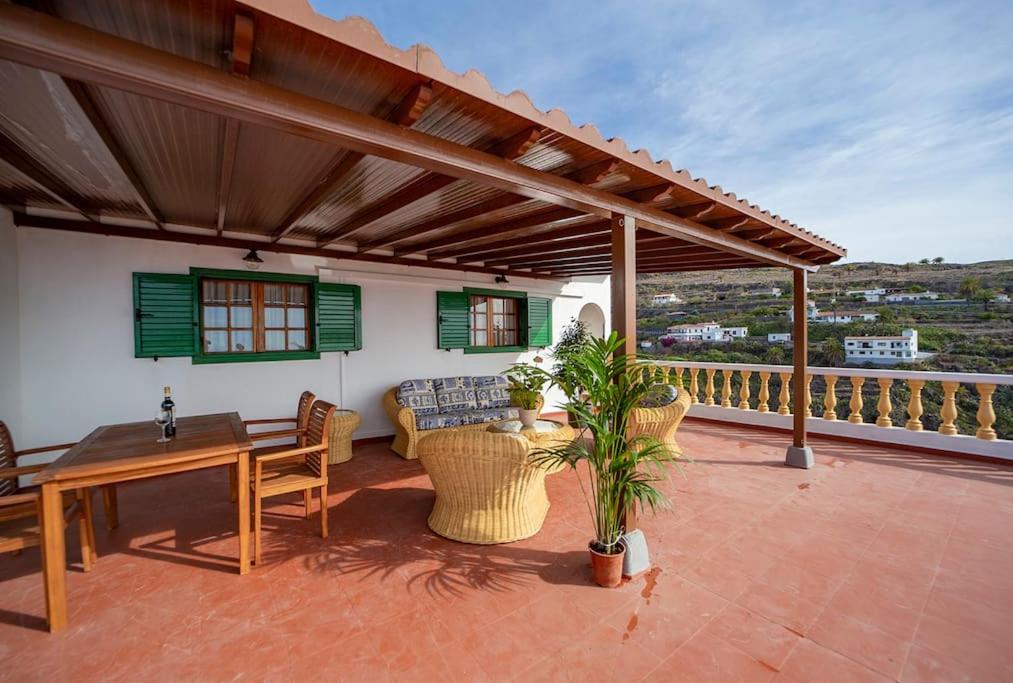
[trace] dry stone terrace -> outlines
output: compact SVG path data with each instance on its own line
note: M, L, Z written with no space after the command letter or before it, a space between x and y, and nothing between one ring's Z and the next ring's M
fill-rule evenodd
M331 536L324 542L302 517L299 498L273 500L265 521L265 563L242 578L235 574L236 539L224 471L208 470L122 486L119 529L106 533L98 511L98 564L91 573L68 572L69 629L47 634L37 548L0 563L0 644L6 680L49 680L71 676L79 680L613 680L620 669L624 680L703 681L1000 681L1013 679L1013 656L1006 644L1013 621L1013 553L1007 538L1013 521L1013 469L1003 466L816 439L817 465L809 471L783 467L786 436L753 429L688 420L678 436L693 463L666 485L675 510L642 519L657 566L648 574L612 591L591 586L585 545L591 532L576 480L570 472L549 478L552 507L542 532L526 541L496 546L468 546L436 537L425 525L434 495L420 464L397 457L383 443L359 446L350 462L331 468ZM75 528L67 539L71 562L77 562Z

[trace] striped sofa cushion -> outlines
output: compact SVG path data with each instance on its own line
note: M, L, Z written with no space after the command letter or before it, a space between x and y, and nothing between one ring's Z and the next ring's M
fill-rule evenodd
M416 379L402 382L398 387L397 396L398 405L412 409L416 416L422 415L435 414L439 412L436 395L432 379Z
M432 380L439 413L448 413L472 410L477 408L473 381L471 377L463 376L459 377L439 378Z
M492 376L479 376L474 378L477 408L484 409L506 408L511 406L509 391L509 381L504 375L494 375Z

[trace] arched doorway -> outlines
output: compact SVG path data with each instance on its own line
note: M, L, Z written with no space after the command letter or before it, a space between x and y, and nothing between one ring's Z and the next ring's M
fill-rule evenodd
M598 338L604 338L605 334L605 317L601 308L597 305L593 303L588 303L583 306L579 313L578 319L584 323L589 333Z

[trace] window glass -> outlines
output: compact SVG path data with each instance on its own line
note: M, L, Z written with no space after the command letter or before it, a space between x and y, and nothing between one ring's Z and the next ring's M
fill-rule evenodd
M303 351L311 348L310 323L307 308L309 297L309 285L298 283L283 283L208 279L201 283L203 349L205 353L252 353L268 351Z
M470 317L471 345L477 347L515 346L520 344L519 325L519 307L518 300L513 298L479 295L471 295L470 300Z

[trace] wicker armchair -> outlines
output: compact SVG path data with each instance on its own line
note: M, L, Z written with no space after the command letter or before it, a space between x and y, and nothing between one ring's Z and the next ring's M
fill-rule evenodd
M420 439L424 436L446 431L486 431L489 423L483 423L430 430L419 430L416 425L416 416L412 409L400 405L397 400L397 387L393 387L383 395L383 406L395 430L394 439L390 448L407 460L418 458L416 448ZM544 403L544 397L539 396L537 408L540 416Z
M651 436L662 442L677 456L682 455L682 450L675 438L675 434L682 420L685 416L691 404L691 396L686 390L680 387L675 401L666 406L657 408L635 408L632 412L630 418L630 427L632 436Z
M450 429L438 430L418 443L418 458L430 477L437 497L427 523L434 532L449 539L475 544L493 544L510 542L530 537L540 530L550 505L544 482L550 468L532 462L531 451L534 446L524 437L471 430Z

